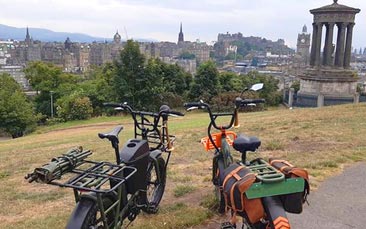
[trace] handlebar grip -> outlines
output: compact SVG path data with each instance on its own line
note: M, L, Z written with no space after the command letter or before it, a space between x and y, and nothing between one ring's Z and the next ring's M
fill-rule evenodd
M184 116L184 114L180 112L176 111L169 111L168 113L173 115L180 116Z
M198 107L202 106L202 103L198 102L193 102L189 103L185 103L184 106L185 108Z
M254 104L265 103L265 99L243 99L237 98L235 101L236 105L239 106L244 106L250 104Z
M260 103L265 103L265 99L252 99L252 103L257 103L255 104Z
M102 104L104 105L102 106L111 107L120 107L123 105L119 103L115 103L107 102Z
M171 110L169 106L167 105L162 105L160 108L160 112L161 114L165 114L169 115L170 114L178 116L184 116L184 114L180 112Z

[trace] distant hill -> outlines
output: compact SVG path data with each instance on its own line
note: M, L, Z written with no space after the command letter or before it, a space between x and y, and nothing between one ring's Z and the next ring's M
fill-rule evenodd
M55 32L47 29L33 28L29 28L29 32L31 37L35 40L39 40L43 42L54 42L52 41L60 42L64 42L68 36L72 42L85 42L90 43L94 41L100 42L107 41L111 41L114 34L111 34L109 38L94 37L86 34L77 33L59 32ZM20 40L24 40L26 35L26 28L18 28L0 24L0 39L7 40L7 39ZM136 40L144 42L145 41L154 41L151 39L141 39L137 38Z

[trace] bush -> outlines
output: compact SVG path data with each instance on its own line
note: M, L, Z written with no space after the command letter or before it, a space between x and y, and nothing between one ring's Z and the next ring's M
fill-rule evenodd
M57 102L57 112L60 118L64 119L65 121L74 120L81 120L88 119L92 116L93 110L91 102L89 98L76 93L74 93L74 94L60 98Z

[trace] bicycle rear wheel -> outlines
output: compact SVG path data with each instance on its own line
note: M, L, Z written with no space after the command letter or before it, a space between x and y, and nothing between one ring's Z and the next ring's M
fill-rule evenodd
M166 168L164 159L162 157L158 157L157 159L157 163L156 165L155 161L151 161L148 166L147 175L146 177L147 183L146 198L147 206L142 209L145 212L149 214L153 214L157 212L158 208L158 206L163 196L165 190L166 178Z
M86 198L82 198L77 204L72 214L66 227L68 229L76 229L74 228L87 229L93 228L97 229L108 228L113 228L114 224L115 216L115 209L113 209L109 212L106 215L108 226L103 224L101 213L97 203L93 200ZM114 202L108 197L103 197L102 201L103 203L103 207L106 211Z

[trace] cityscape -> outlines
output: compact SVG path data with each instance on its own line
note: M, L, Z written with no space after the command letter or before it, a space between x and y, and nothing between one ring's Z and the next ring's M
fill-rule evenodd
M357 3L353 0L261 0L251 1L229 0L176 1L126 0L30 1L18 0L3 5L0 17L0 159L0 228L69 228L139 228L242 229L364 228L366 224L366 141L366 42L362 36L366 36L366 2Z
M241 33L219 33L213 46L201 41L184 41L184 30L181 22L180 30L177 34L177 42L139 42L140 50L147 58L158 58L167 63L177 64L190 73L194 74L198 65L209 60L215 60L222 71L244 72L255 70L268 74L285 77L292 79L303 71L309 63L311 34L306 25L299 29L296 50L288 47L283 39L272 41L261 37L245 36ZM82 73L88 70L92 65L99 66L114 60L125 44L118 30L113 36L112 41L85 43L73 42L67 37L64 42L43 42L32 39L31 31L27 28L24 32L24 40L0 40L0 72L10 73L27 91L29 87L22 72L27 63L34 61L50 62L62 68L64 72L77 73ZM361 77L360 83L364 82L364 77L366 70L366 48L354 48L352 54L352 67ZM238 47L235 43L244 44L250 47L245 56L238 52ZM193 54L189 57L182 54Z
M293 81L309 64L311 33L305 25L299 27L296 51L287 46L284 40L280 38L275 42L261 37L245 36L241 33L219 33L216 42L212 45L198 41L185 41L184 36L184 30L181 22L180 30L177 34L177 42L139 42L141 53L145 55L147 59L152 58L158 58L169 64L177 64L194 75L199 64L209 60L215 60L222 71L230 71L242 73L255 70L266 74L270 74L280 78L282 83L278 86L282 89L289 81ZM114 61L125 44L118 30L114 35L112 41L85 43L74 42L67 37L64 42L43 42L32 39L31 31L27 28L24 32L24 40L0 40L0 72L11 74L26 90L30 90L29 85L24 77L22 70L30 61L42 61L52 63L62 68L64 72L77 73L82 73L88 70L93 65L98 66ZM351 65L360 77L360 84L365 83L366 63L366 48L352 48ZM250 46L244 56L238 50L238 44ZM183 54L192 54L189 57Z

